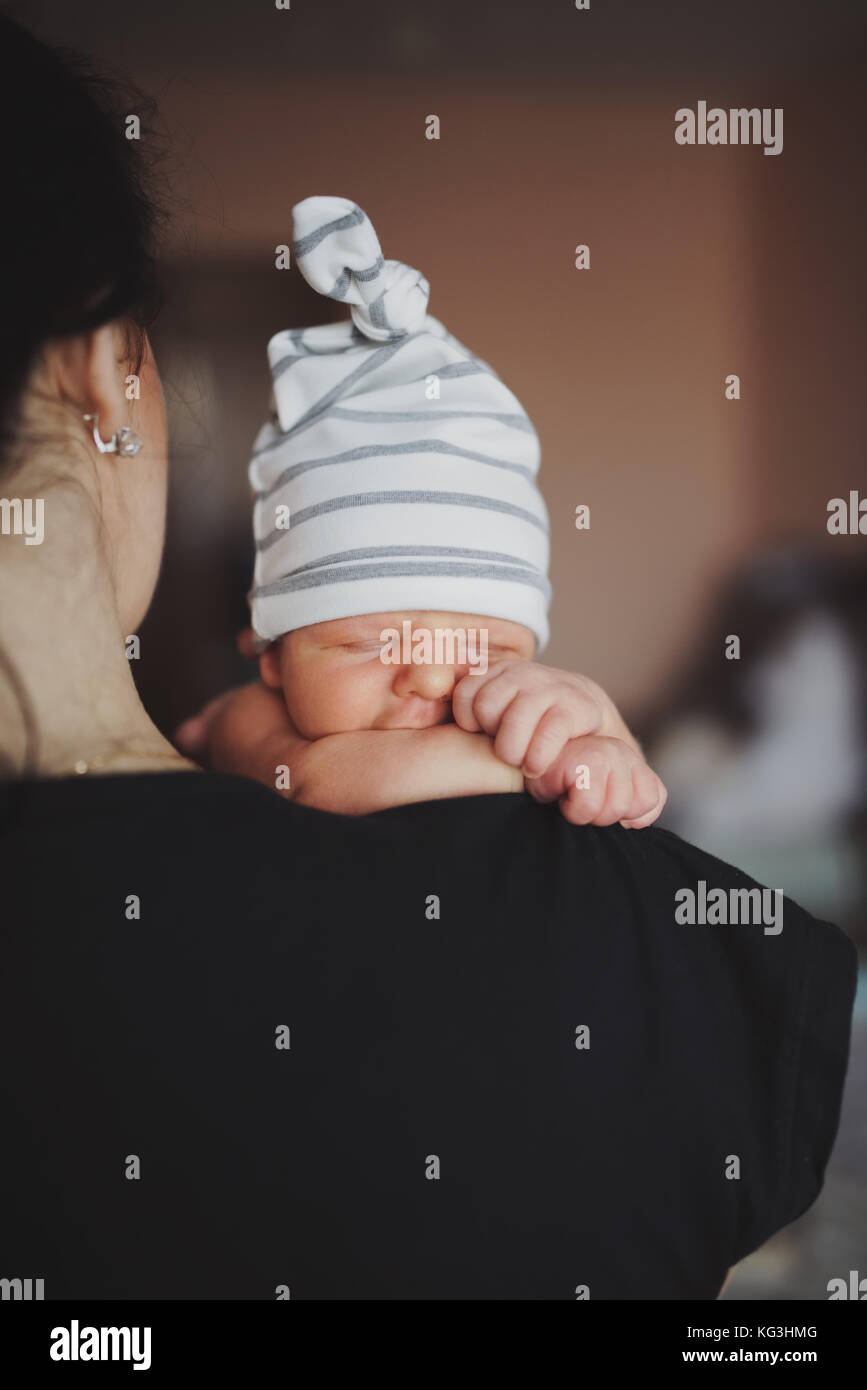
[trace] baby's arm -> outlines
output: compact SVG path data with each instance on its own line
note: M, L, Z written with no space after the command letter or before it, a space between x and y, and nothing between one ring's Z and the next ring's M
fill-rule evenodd
M178 730L176 737L183 748L215 770L249 776L303 804L338 813L358 815L405 803L449 797L524 790L524 779L519 769L509 766L495 755L491 737L466 732L453 723L417 730L361 731L331 734L315 741L304 740L294 729L281 695L257 683L221 696Z
M452 723L419 730L362 731L329 735L309 744L294 797L300 803L343 814L358 815L406 803L488 793L519 792L525 788L523 774L495 757L492 738L468 733Z

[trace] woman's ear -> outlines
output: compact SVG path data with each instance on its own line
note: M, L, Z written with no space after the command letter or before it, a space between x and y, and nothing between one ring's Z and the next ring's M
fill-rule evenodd
M259 656L259 668L262 681L268 687L275 690L282 689L282 677L280 656L281 650L281 641L270 644Z
M124 393L124 359L126 350L123 328L119 321L113 321L94 330L75 336L60 339L48 346L47 352L59 397L99 415L98 427L102 438L108 441L122 424L128 423L129 408Z

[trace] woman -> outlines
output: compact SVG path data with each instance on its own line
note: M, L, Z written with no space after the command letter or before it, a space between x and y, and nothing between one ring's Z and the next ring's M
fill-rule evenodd
M2 30L3 185L17 194L2 227L1 487L7 502L0 542L3 788L0 857L5 906L0 977L2 1280L44 1280L45 1298L715 1298L730 1265L815 1200L836 1130L854 985L854 951L840 933L788 904L784 936L690 937L672 929L672 892L698 878L741 885L738 874L663 832L580 831L507 784L494 754L473 795L426 801L351 818L292 804L244 777L201 773L163 738L138 700L125 645L147 610L160 564L166 495L166 417L146 330L155 304L154 211L144 192L143 142L125 141L124 113L105 84L3 19ZM732 1153L744 1163L743 1187L729 1181Z

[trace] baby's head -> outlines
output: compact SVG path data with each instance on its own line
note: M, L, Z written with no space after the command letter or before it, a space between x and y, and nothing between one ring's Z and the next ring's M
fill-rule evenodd
M301 735L312 740L334 733L361 730L420 729L447 722L451 717L451 696L458 681L475 671L483 675L489 663L510 659L532 659L536 639L534 633L522 624L502 619L463 613L417 611L365 614L316 623L293 630L264 650L259 659L264 683L283 692L292 722Z
M418 270L383 258L375 232L360 207L346 199L313 197L294 207L294 256L306 280L322 294L351 305L351 320L278 333L268 343L275 409L257 436L249 472L255 491L256 564L250 600L264 681L283 690L295 725L307 738L360 729L422 728L448 720L452 688L468 671L510 656L529 659L547 643L549 520L537 483L539 439L522 405L494 372L426 312L430 287ZM465 634L465 646L456 636L437 649L436 632ZM418 629L430 633L430 649L411 640ZM382 634L390 629L400 637L389 644Z

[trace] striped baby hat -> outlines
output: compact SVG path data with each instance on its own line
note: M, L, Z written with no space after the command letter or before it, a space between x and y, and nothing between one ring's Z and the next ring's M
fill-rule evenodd
M538 437L522 406L489 364L476 357L427 312L429 283L416 269L383 257L374 228L362 210L349 199L319 196L305 199L293 208L295 260L307 282L320 293L350 305L351 320L277 333L268 344L275 410L256 436L249 474L254 491L255 572L250 597L252 625L261 645L294 629L332 619L379 612L426 610L485 615L522 623L536 633L538 654L547 642L549 528L546 508L536 482L540 453Z

